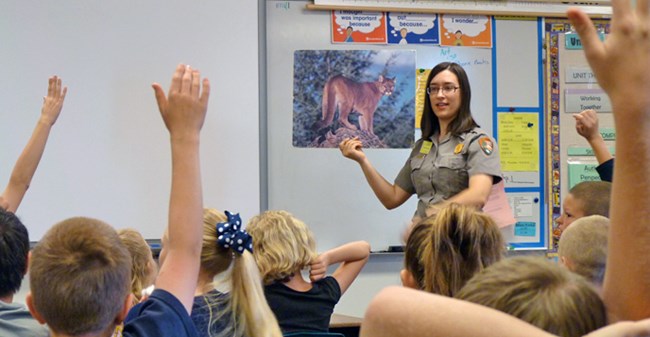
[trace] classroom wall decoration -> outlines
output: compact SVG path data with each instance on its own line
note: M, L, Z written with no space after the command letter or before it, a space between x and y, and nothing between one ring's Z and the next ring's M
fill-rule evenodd
M387 15L387 33L387 40L388 44L439 44L439 37L438 16L434 14L402 13L389 13Z
M611 115L611 105L607 96L598 85L594 76L587 63L578 37L572 30L568 20L555 19L546 21L545 34L548 45L546 75L548 79L546 117L547 131L550 136L547 140L549 152L548 173L547 183L549 191L549 217L552 221L549 231L551 239L550 246L551 252L556 251L560 233L556 220L562 213L562 203L569 189L579 182L600 180L595 168L597 164L593 152L586 141L575 130L575 122L572 115L586 109L593 109L598 112L600 131L606 141L610 141L612 154L615 135L613 131L613 119ZM609 22L597 20L596 24L602 40L609 29Z
M337 148L344 138L361 137L365 148L410 148L414 142L415 51L411 50L299 50L294 53L293 118L293 145L299 147Z
M331 16L332 20L332 43L386 43L386 14L381 12L344 11L333 11Z
M492 47L492 36L491 21L489 16L481 15L469 15L447 14L442 14L440 29L441 45L446 46L458 46L481 47Z
M352 240L367 240L376 252L401 243L401 234L411 221L418 200L414 196L396 209L387 210L374 195L357 163L343 157L337 148L339 135L354 136L363 128L359 114L350 113L346 121L357 129L347 126L335 116L330 124L322 118L323 89L328 80L340 74L357 83L368 83L395 77L395 90L391 95L380 97L375 115L374 133L387 143L377 123L378 115L401 116L386 125L407 130L409 142L420 137L420 131L414 125L417 119L416 102L423 103L427 72L438 63L446 61L460 64L468 74L472 90L471 108L473 117L484 131L500 141L499 126L504 134L516 131L531 141L524 144L513 138L512 146L535 147L535 141L539 142L538 156L528 161L527 167L514 166L515 171L503 171L503 181L507 199L516 219L509 242L514 249L544 249L548 244L544 171L543 84L541 20L505 20L487 16L489 21L483 29L489 31L492 48L460 46L442 46L432 43L410 43L410 34L406 34L407 44L391 43L361 43L353 36L354 42L333 42L331 37L344 31L339 28L348 25L348 21L335 23L337 13L330 11L304 11L305 1L267 1L267 102L266 121L268 157L268 209L288 209L308 224L318 239L318 250L324 250ZM364 152L378 171L391 183L411 153L410 147L367 147L364 142ZM403 72L397 71L390 55L409 55L413 61ZM408 17L392 19L392 12L385 17L387 35L397 32L395 22L411 22ZM383 59L369 66L358 61L374 55ZM442 25L441 15L428 14L438 28ZM346 71L339 71L327 58L340 61ZM404 107L408 107L410 116L396 114ZM355 12L348 20L365 14ZM391 100L405 100L400 103Z

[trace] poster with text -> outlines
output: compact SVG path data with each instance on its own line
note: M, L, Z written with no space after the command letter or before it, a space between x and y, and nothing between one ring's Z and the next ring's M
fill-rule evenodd
M443 46L457 46L480 47L492 47L492 36L491 21L489 16L479 15L468 15L442 14L440 21L440 44Z
M386 31L386 14L382 12L375 12L353 11L342 10L338 11L332 11L332 43L360 43L385 44L387 40Z
M387 38L389 44L430 44L435 45L439 44L439 31L437 23L437 14L398 13L388 13L387 16Z

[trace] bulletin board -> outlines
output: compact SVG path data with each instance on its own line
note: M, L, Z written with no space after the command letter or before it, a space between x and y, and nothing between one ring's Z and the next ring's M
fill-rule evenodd
M550 226L551 248L556 249L559 235L555 221L562 213L561 203L570 189L576 184L583 181L600 181L599 175L596 170L598 163L588 142L576 132L574 115L586 109L597 110L599 122L599 130L610 151L614 155L614 142L616 137L610 100L598 84L595 77L588 64L578 36L572 29L568 20L554 19L547 21L545 26L548 56L548 66L546 72L549 84L547 93L548 103L547 124L548 128L549 172L548 182L549 194L549 216L552 220L552 226ZM609 26L608 21L600 20L595 22L603 39L608 32Z
M416 62L414 71L431 68L444 60L460 63L468 74L472 88L471 111L481 128L496 138L501 150L520 151L515 155L500 156L508 160L509 171L504 171L504 180L510 204L516 214L515 236L510 245L516 249L545 249L547 245L547 228L545 222L544 145L543 111L542 22L538 19L489 18L491 47L443 46L437 44L333 43L332 12L305 10L308 1L274 1L266 1L266 106L262 112L266 117L266 171L268 208L288 210L309 225L317 240L320 251L354 240L367 240L375 251L382 251L390 246L403 244L400 236L411 220L418 200L414 195L403 205L393 210L386 210L377 199L368 185L358 164L342 156L338 148L311 148L296 146L292 137L296 91L305 89L294 87L294 61L298 52L332 50L414 51ZM411 153L409 148L370 148L364 150L374 167L391 183ZM330 71L325 67L314 67L313 72ZM413 140L419 139L419 130L415 129ZM414 100L418 90L412 94Z

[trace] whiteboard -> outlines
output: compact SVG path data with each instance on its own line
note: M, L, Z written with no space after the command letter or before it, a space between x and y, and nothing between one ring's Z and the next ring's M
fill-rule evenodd
M441 61L453 61L462 64L468 73L472 88L472 113L483 130L493 134L496 99L494 95L496 61L505 63L499 68L499 75L511 86L499 87L504 96L499 101L504 104L539 104L539 68L541 64L536 54L527 62L520 61L510 48L519 41L533 41L532 46L537 49L538 41L537 21L516 21L505 24L508 37L513 41L502 51L497 48L498 60L493 49L479 48L445 47L420 45L331 45L330 11L305 11L306 1L271 1L266 2L267 124L268 182L268 208L288 210L308 224L314 233L321 251L354 240L368 240L375 251L401 244L400 235L410 221L416 207L416 197L412 196L405 205L393 210L386 210L376 198L366 182L358 164L343 157L338 149L320 149L296 148L292 146L293 56L295 50L358 49L391 49L404 48L417 50L416 68L431 68ZM366 149L366 154L375 167L391 183L408 157L410 150L386 149ZM538 223L541 204L534 211ZM509 93L509 89L516 89L516 94ZM538 224L542 232L545 224ZM540 234L534 238L540 241Z
M52 224L72 216L89 216L101 219L118 228L131 227L138 229L148 239L160 239L167 224L170 183L170 153L169 138L158 112L150 83L157 81L167 88L176 64L183 62L198 68L213 83L210 104L202 134L201 157L205 205L241 213L244 220L259 212L259 179L258 18L258 2L242 1L225 5L218 1L179 0L159 1L95 0L39 1L4 0L0 5L0 63L2 70L0 109L0 188L4 188L15 162L31 134L40 113L42 96L46 94L48 77L57 73L69 88L63 111L52 131L43 158L25 198L17 213L29 229L31 241L38 241Z

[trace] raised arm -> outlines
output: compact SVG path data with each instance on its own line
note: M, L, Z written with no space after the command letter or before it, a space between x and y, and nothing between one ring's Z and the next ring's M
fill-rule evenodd
M608 149L602 136L599 131L599 120L596 111L589 109L583 111L578 114L574 114L573 116L576 122L575 126L577 133L587 140L593 150L599 165L604 162L613 158Z
M383 290L372 300L365 314L360 333L360 337L388 337L437 336L456 337L473 336L477 337L486 336L518 337L522 336L533 337L547 337L552 335L514 317L490 308L467 302L447 297L402 287L390 287Z
M0 206L11 212L15 212L18 208L29 186L37 168L45 148L51 128L56 121L62 109L63 104L67 91L67 87L62 87L62 80L56 76L49 77L48 92L44 98L40 117L30 139L15 164L8 184L3 192L0 196Z
M315 281L321 279L325 276L329 265L340 263L340 265L335 271L332 276L336 279L341 289L341 294L345 293L349 287L356 278L368 260L370 252L370 246L365 240L348 243L320 254L310 266L310 277L311 281Z
M650 213L647 209L650 202L650 145L647 136L650 132L650 50L650 0L636 0L636 11L628 0L612 0L613 14L611 25L611 32L604 43L600 41L594 25L585 13L577 9L570 9L567 14L580 36L587 59L600 85L608 94L611 99L617 133L616 150L617 158L613 184L610 211L611 221L606 275L604 283L604 300L613 320L635 320L650 317L650 281L650 256L647 251L650 246Z
M203 79L201 86L200 72L182 64L176 68L167 97L159 84L154 83L153 87L160 112L170 135L172 166L172 179L169 211L168 236L165 259L156 281L156 288L161 288L171 293L179 299L189 314L192 306L194 293L199 271L201 247L203 215L199 152L200 134L205 118L210 90L210 85L208 79Z
M362 142L357 137L343 140L339 145L340 150L344 156L357 162L360 166L369 185L379 200L386 209L393 209L403 204L411 195L398 186L390 183L374 168L362 150Z

